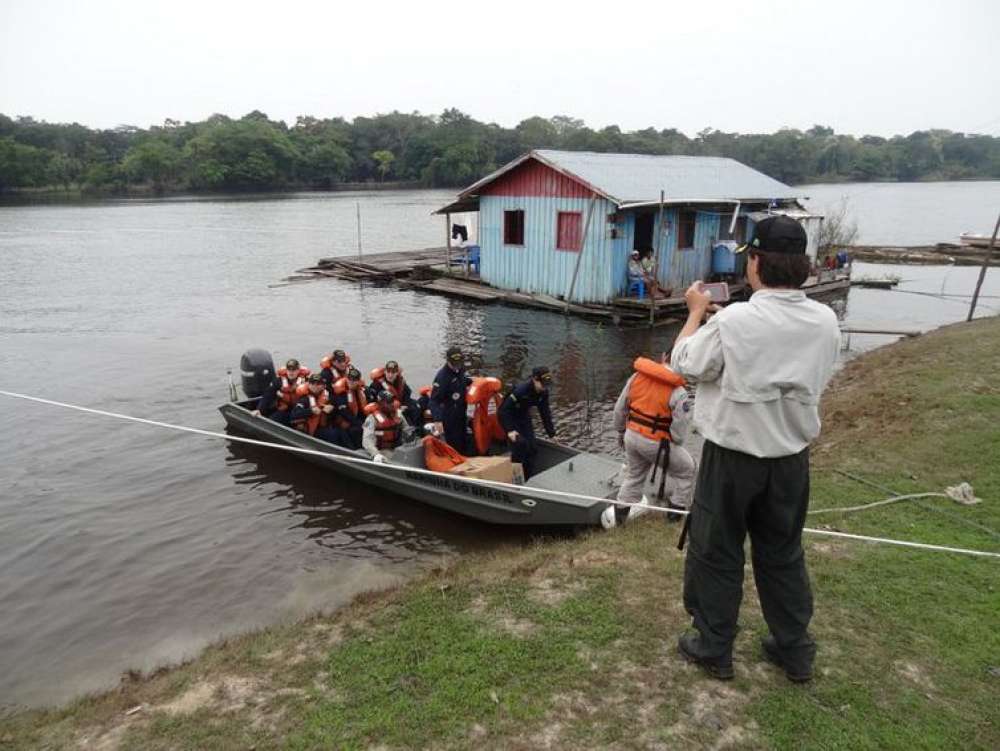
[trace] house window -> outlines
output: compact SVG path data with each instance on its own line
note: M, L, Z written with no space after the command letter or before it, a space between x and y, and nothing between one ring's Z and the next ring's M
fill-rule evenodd
M694 211L686 210L680 212L678 224L678 249L689 249L694 247L694 243L697 213Z
M736 242L741 245L746 242L746 216L738 216L735 227L732 233L729 232L731 221L731 215L727 217L724 213L720 220L719 241L731 240Z
M557 239L556 246L557 250L579 251L582 246L582 214L578 212L558 212L557 219Z
M524 245L524 210L513 210L511 211L504 211L504 245Z

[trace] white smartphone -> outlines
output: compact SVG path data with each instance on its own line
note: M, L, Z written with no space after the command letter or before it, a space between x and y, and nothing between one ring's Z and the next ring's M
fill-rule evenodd
M713 303L719 303L728 302L730 299L729 285L725 282L718 282L716 283L707 283L702 286L703 291L710 295Z

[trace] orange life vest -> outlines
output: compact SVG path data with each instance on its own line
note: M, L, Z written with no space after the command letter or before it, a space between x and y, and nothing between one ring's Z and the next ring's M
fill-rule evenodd
M329 415L323 412L322 408L330 403L328 393L325 388L317 395L312 394L308 385L303 385L298 388L296 393L300 399L308 395L310 408L320 408L320 414L312 414L306 419L293 422L293 427L299 430L306 432L310 435L315 435L318 428L327 426Z
M346 395L347 406L352 416L356 416L360 413L363 413L367 405L367 401L364 382L360 378L352 388L348 378L344 377L337 380L334 384L334 394L340 396ZM349 423L341 417L340 423L340 427L344 428L349 427Z
M385 367L374 368L370 373L370 383L377 386L379 391L386 390L390 392L396 401L401 403L405 389L405 382L401 369L397 378L396 384L391 383L385 379Z
M670 428L672 416L669 404L674 389L685 385L683 378L668 367L646 358L639 357L634 362L635 375L629 388L627 428L655 441L670 440Z
M398 413L398 401L394 405L394 414L390 416L385 414L377 403L369 403L364 409L365 413L375 418L376 426L375 433L377 449L382 450L395 448L399 441L401 432L402 420Z
M466 403L473 406L472 421L473 434L477 451L480 455L485 455L494 440L501 440L505 439L505 433L499 421L498 413L501 402L502 381L494 377L474 377L466 392Z
M287 411L291 409L297 400L296 390L301 386L306 385L306 380L310 373L309 368L299 368L298 375L294 380L288 377L288 373L286 368L281 368L277 372L279 386L277 394L277 410L282 411Z
M422 439L424 450L425 465L428 470L439 472L449 472L455 467L465 462L466 458L445 442L432 436L427 436Z

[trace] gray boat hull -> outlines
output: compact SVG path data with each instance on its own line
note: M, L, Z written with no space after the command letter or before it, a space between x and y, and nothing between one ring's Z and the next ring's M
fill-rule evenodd
M320 455L299 453L295 456L364 483L436 507L494 524L541 526L548 525L599 525L601 513L608 503L594 498L613 498L617 490L616 478L620 464L609 457L586 453L543 439L539 441L539 464L543 469L525 484L516 488L486 485L443 473L426 474L422 472L391 469L373 462L339 462ZM260 440L322 452L332 457L343 456L368 459L364 452L345 449L252 413L253 400L240 403L227 403L219 408L230 429ZM423 470L423 447L418 444L398 448L393 457L393 465ZM580 493L584 497L551 495L543 490L556 490L566 493Z

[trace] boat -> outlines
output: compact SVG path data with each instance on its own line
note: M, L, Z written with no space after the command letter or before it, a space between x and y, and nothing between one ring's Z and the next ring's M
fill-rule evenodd
M959 241L961 246L986 249L990 246L992 236L988 235L984 235L972 232L965 232L960 234ZM995 249L1000 249L1000 238L995 244Z
M297 453L297 457L312 462L338 474L411 499L488 523L511 525L542 526L546 525L591 526L600 524L600 514L608 505L603 499L613 499L617 493L620 462L606 456L582 451L545 439L538 439L539 451L535 461L538 471L522 485L474 480L446 473L430 472L424 468L424 446L418 439L395 449L390 465L374 463L362 449L353 450L338 446L253 413L258 401L256 397L224 404L219 408L230 430L264 441L310 450L317 453ZM352 461L336 461L346 457Z

